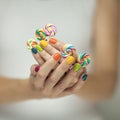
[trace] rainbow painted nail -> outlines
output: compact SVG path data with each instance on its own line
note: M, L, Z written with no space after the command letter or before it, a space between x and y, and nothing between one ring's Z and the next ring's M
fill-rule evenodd
M56 44L57 40L54 38L50 38L49 41L50 43L55 44Z
M47 47L48 46L48 42L46 40L42 40L41 39L40 44L42 47Z
M68 56L66 60L66 62L68 65L72 64L75 60L76 59L72 56Z
M56 59L56 61L60 59L61 55L59 53L55 53L53 57L55 61Z

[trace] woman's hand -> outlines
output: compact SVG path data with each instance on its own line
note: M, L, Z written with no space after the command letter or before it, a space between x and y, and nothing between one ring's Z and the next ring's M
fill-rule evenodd
M39 46L38 45L36 50L36 48L34 48L31 50L33 54L33 56L38 63L40 65L41 65L48 60L50 59L48 58L52 57L50 56L56 53L60 53L61 49L65 44L64 43L53 38L52 38L48 41L50 42L44 41L40 42L40 44L42 47L42 48ZM73 55L76 59L77 55L74 51L74 55ZM63 59L61 56L60 63Z
M75 61L74 57L70 56L63 60L60 65L55 68L57 69L55 69L54 68L58 62L60 59L60 54L58 53L56 53L48 60L42 65L38 71L35 71L35 68L39 66L33 65L31 68L31 72L30 81L32 85L32 87L38 90L39 90L39 95L43 97L44 98L55 98L60 97L77 93L79 90L85 83L86 76L85 71L86 73L85 69L82 69L76 72L74 68L72 69L70 69L70 68ZM70 86L70 84L73 80L77 82ZM52 71L53 69L54 69L54 71ZM69 71L69 72L66 71L70 70Z
M58 97L71 94L76 93L78 89L80 89L85 82L84 81L87 77L86 73L85 75L86 69L81 68L83 69L79 70L78 70L80 66L77 64L75 64L77 55L75 53L73 58L73 56L66 58L59 57L59 59L55 59L54 60L55 56L60 56L60 48L65 44L61 42L56 40L57 39L51 39L50 38L49 43L44 41L45 42L41 42L41 46L45 49L40 48L40 46L37 47L37 51L34 47L32 50L33 55L36 60L39 64L41 69L36 71L38 72L34 72L40 67L37 65L33 65L31 68L31 75L30 80L32 85L35 89L40 90L42 95L45 97Z

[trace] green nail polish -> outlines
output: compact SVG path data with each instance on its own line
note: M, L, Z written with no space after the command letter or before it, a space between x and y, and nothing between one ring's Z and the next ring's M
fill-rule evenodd
M79 71L81 67L82 66L78 63L77 62L74 66L74 68L73 68L75 72Z
M40 45L36 45L36 49L41 52L43 51L43 49Z

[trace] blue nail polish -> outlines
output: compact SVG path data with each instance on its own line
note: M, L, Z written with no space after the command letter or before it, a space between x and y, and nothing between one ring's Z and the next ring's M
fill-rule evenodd
M87 79L88 75L86 74L85 73L82 77L82 80L85 81Z
M35 48L33 48L31 49L32 53L37 54L37 49Z

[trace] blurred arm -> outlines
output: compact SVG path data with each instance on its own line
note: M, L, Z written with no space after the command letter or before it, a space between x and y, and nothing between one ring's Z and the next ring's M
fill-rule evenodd
M95 15L94 28L94 37L95 41L94 52L94 73L90 75L89 76L85 86L80 90L79 95L86 99L98 101L104 99L106 99L112 96L117 80L117 76L118 56L118 43L119 39L118 38L118 34L119 30L118 29L119 27L118 22L119 4L118 0L98 0L97 2L97 6Z
M30 99L34 96L32 96L32 92L31 88L29 84L29 82L26 78L26 80L16 79L14 79L2 77L0 77L0 104L3 103L8 103L21 101Z

